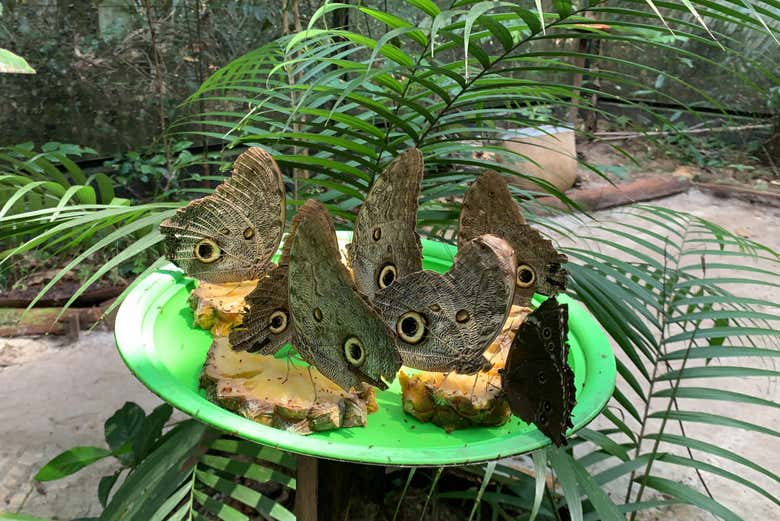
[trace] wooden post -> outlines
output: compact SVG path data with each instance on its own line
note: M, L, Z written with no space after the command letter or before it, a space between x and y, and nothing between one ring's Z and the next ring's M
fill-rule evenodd
M346 519L359 519L363 521L376 521L384 519L385 467L376 465L366 465L335 461L304 456L297 456L297 481L295 503L295 513L298 521L342 521Z
M297 467L295 504L294 508L297 521L317 521L318 517L318 458L299 455L296 458Z

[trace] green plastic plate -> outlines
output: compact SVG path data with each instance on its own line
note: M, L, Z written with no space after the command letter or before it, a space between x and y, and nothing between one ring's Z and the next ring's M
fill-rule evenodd
M264 445L311 456L348 461L399 466L463 464L491 460L532 451L551 443L538 429L514 417L502 427L475 427L447 433L435 425L422 423L403 413L398 380L388 390L376 393L380 411L368 416L367 427L343 429L304 436L261 425L208 402L198 387L199 375L212 339L210 333L193 326L193 314L186 300L195 282L172 265L154 272L138 283L121 305L115 327L116 342L122 357L134 375L159 397L186 413L210 425ZM560 300L569 304L569 342L571 346L569 362L575 373L578 401L573 414L574 432L584 426L600 413L613 391L615 379L615 361L607 338L593 318L579 305L562 295ZM449 269L456 250L449 245L423 240L424 265L426 269L443 272ZM342 244L349 241L350 233L338 232Z

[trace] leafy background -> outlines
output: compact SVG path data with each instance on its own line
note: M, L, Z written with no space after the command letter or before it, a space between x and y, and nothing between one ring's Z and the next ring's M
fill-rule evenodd
M165 150L155 169L152 153L114 161L109 175L87 174L70 159L80 152L51 143L45 151L26 145L2 150L2 265L9 266L35 251L65 256L70 260L59 276L111 246L111 255L88 273L82 289L136 258L141 271L160 266L158 223L188 199L207 193L225 175L217 168L248 144L269 148L285 171L292 213L309 196L322 200L343 227L348 229L373 177L398 152L415 145L425 154L426 170L419 219L421 233L451 241L461 193L480 170L487 167L534 181L538 191L574 205L552 186L523 173L522 158L500 146L512 129L547 124L566 126L569 107L597 111L606 122L626 124L601 104L592 106L592 93L632 109L636 128L673 127L670 115L650 101L680 102L692 122L703 118L702 103L727 122L734 119L727 106L757 107L779 85L777 63L773 33L780 18L777 2L649 2L531 3L407 0L402 8L332 3L320 6L298 30L241 55L205 79L172 116L165 112ZM762 461L752 461L707 435L712 426L759 434L771 444L780 435L771 422L757 424L720 414L718 403L725 401L765 410L770 420L779 406L759 395L733 391L719 382L752 378L765 387L776 375L778 303L754 297L750 287L778 287L778 253L697 217L654 207L635 207L609 221L555 217L526 191L515 191L529 218L560 239L571 260L571 293L589 308L618 346L620 380L614 398L597 423L577 434L570 450L544 450L533 457L537 480L523 478L509 465L489 465L477 470L480 486L439 492L436 496L476 504L472 514L513 520L536 509L541 519L621 519L651 508L688 504L726 520L740 518L726 491L706 485L720 479L755 491L757 499L778 506L778 475ZM243 519L214 501L235 500L257 510L261 501L241 494L240 481L207 464L176 476L170 485L171 501L159 496L159 515L183 509L188 493L202 509L219 511L221 519ZM139 452L144 455L108 500L106 512L145 508L157 503L127 503L136 480L149 479L163 452ZM581 39L601 42L601 54L583 89L572 88L577 58L593 59L577 45ZM201 454L211 442L202 426L190 423L167 432L164 436L191 440L181 445ZM152 195L134 198L120 172L135 171L136 162L147 166ZM175 143L208 143L215 152L186 156L186 145L177 152L182 168L172 168ZM109 449L90 449L75 459L125 454L108 440ZM690 468L692 479L682 484L668 479L670 467ZM709 77L731 78L734 89L715 89ZM431 496L445 472L435 470L426 481ZM547 486L543 478L549 467L558 486ZM364 25L343 26L344 12ZM724 269L737 269L742 276L723 276Z

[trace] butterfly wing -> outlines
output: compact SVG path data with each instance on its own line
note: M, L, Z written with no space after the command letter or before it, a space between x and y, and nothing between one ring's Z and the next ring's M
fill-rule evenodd
M467 243L454 260L453 267L445 274L422 271L400 278L391 285L377 292L374 302L386 323L399 337L399 349L405 365L423 370L447 372L452 370L465 374L471 374L491 366L482 354L499 333L510 309L514 282L514 256L508 243L494 236L484 236Z
M547 295L553 295L565 290L568 276L566 270L561 267L567 260L565 255L558 253L553 244L532 227L526 223L519 207L513 199L506 182L497 172L486 171L470 186L465 195L459 220L459 230L458 243L460 247L471 239L483 234L494 234L508 241L515 251L517 266L516 275L515 304L527 306L535 292Z
M224 182L210 195L192 202L161 223L160 228L165 238L164 245L167 257L192 277L214 283L229 282L259 278L267 268L280 243L285 223L285 192L281 173L273 158L260 148L254 147L241 154L235 162L232 176Z
M357 291L345 267L341 262L335 231L325 208L321 203L310 199L299 211L300 217L290 251L288 287L290 312L294 326L293 342L302 358L319 369L322 374L346 390L356 387L363 381L384 389L386 385L382 380L392 381L401 363L394 337L376 312Z
M548 299L536 310L528 316L520 327L510 348L505 367L501 372L502 386L507 397L512 413L527 422L534 424L558 446L566 443L565 433L568 428L572 427L571 414L576 402L575 398L574 375L567 362L569 347L566 341L568 326L568 309L566 304L560 304L554 297Z
M293 332L293 324L289 309L288 287L289 263L291 246L300 221L304 214L299 212L292 221L277 265L270 269L258 283L255 289L247 295L244 313L241 325L232 330L229 339L233 350L265 354L272 354L292 340Z
M347 255L356 286L361 293L372 299L376 291L390 284L396 279L421 270L421 248L419 236L415 230L420 186L423 175L423 160L421 152L411 148L399 156L376 178L356 218L352 242L347 247Z

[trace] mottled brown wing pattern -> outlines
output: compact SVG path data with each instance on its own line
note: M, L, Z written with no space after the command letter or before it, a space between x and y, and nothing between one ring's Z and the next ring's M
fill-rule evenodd
M214 283L231 282L258 278L268 269L270 262L279 245L285 225L285 193L281 172L271 155L256 146L241 154L235 162L232 175L210 195L192 202L161 223L160 228L165 238L164 245L167 257L192 277Z
M488 233L496 235L508 241L515 251L516 261L516 284L514 304L527 306L535 291L544 295L554 295L566 289L568 274L562 266L567 260L566 256L558 253L551 241L547 240L536 230L525 222L519 207L513 199L506 182L499 174L493 171L486 171L470 186L465 195L459 221L459 230L458 243L460 247L473 238Z
M533 423L558 446L566 444L566 430L572 426L571 414L576 402L575 396L574 375L567 362L569 347L566 339L568 328L568 309L566 304L561 304L552 296L532 313L528 315L518 331L512 344L504 367L501 371L502 388L507 397L512 413L528 423Z
M289 258L292 242L302 215L300 213L295 216L285 240L278 264L270 269L259 281L256 287L247 297L242 323L231 331L229 339L233 350L244 351L262 354L272 354L292 340L293 324L289 310L288 291Z
M466 243L458 253L450 270L444 274L422 271L400 278L391 285L377 292L374 301L387 325L399 336L399 349L405 365L424 370L471 374L491 366L482 354L499 333L511 306L514 284L514 254L507 242L494 236L486 235Z
M347 256L358 290L372 300L377 290L389 285L396 279L421 270L421 248L419 236L415 230L418 201L423 173L423 158L420 151L413 148L398 156L374 181L365 201L356 217L352 242L347 247Z
M346 390L358 387L361 382L366 382L383 389L387 387L383 380L392 381L401 363L394 337L374 309L357 291L345 267L341 262L335 231L325 208L321 203L310 199L299 211L300 218L290 250L288 293L290 312L294 326L293 343L302 358L319 369L322 374Z

